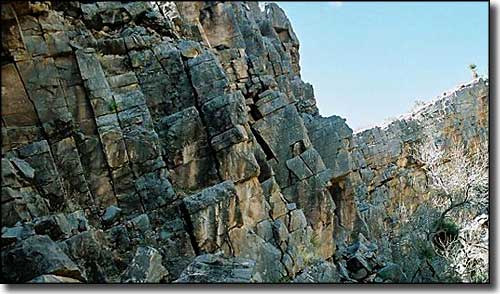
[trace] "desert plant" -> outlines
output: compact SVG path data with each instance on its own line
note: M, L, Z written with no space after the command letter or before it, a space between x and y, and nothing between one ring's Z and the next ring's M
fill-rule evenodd
M109 109L114 112L117 112L118 108L118 106L115 100L111 100L113 101L109 102Z
M488 226L485 220L489 217L484 213L487 209L489 201L488 184L488 154L487 150L467 148L461 144L439 144L429 139L420 146L419 157L429 179L432 196L431 203L438 213L433 219L432 224L428 227L427 238L429 245L432 245L436 254L447 262L447 268L440 274L444 277L455 277L464 282L483 282L488 280Z
M310 242L312 246L316 249L316 248L320 248L321 244L320 243L320 238L314 231L311 235L311 237Z
M475 64L470 64L469 67L470 71L471 70L473 78L474 79L478 78L477 67Z

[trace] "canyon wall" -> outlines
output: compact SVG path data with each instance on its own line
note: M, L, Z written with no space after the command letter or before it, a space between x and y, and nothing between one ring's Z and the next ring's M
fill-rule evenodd
M2 4L2 275L5 282L330 282L405 281L405 268L391 276L377 274L404 262L395 246L401 206L411 213L428 197L426 175L410 151L427 138L437 138L445 144L463 143L472 148L488 148L488 81L474 80L405 119L397 120L384 129L375 128L354 134L341 117L324 118L318 114L312 86L300 79L299 42L285 13L275 4L268 4L263 12L256 2L15 2Z

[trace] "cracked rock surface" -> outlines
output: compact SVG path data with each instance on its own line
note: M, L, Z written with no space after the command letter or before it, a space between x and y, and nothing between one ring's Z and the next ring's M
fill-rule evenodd
M256 2L2 2L2 225L1 238L2 280L9 283L80 282L103 283L143 283L340 282L366 282L378 275L382 280L405 281L404 262L393 251L390 234L399 234L396 207L402 200L412 210L425 199L426 177L407 151L424 136L424 129L432 128L442 140L458 140L474 145L488 144L488 81L477 79L405 119L396 120L385 128L378 127L353 134L343 118L319 116L312 86L300 78L299 41L284 11L272 2L262 12Z

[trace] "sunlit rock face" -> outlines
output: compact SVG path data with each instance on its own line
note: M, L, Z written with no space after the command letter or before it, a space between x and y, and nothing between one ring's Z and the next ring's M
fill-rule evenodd
M409 276L415 270L415 266L409 264L400 241L407 232L401 232L402 226L410 219L417 216L416 210L431 197L435 197L430 191L430 180L419 154L425 143L431 142L439 146L445 155L453 152L455 146L465 146L466 155L473 156L480 153L488 154L488 100L489 90L488 81L478 79L464 85L411 113L393 121L384 127L376 127L353 134L339 117L322 118L305 120L314 146L316 146L323 159L326 166L334 171L331 194L336 204L336 214L338 229L335 234L338 248L343 248L354 241L358 240L356 233L361 233L368 239L376 242L378 246L378 254L381 259L401 264ZM409 277L400 276L401 280L410 281Z
M299 42L285 13L274 3L261 12L257 2L44 2L2 3L2 272L5 282L321 282L347 282L366 281L380 270L387 281L406 281L392 233L397 235L402 205L410 213L428 198L426 174L412 157L412 149L429 135L449 145L461 142L478 153L488 145L488 81L475 80L407 118L396 121L385 128L376 128L354 134L341 117L320 117L311 85L300 80ZM30 267L35 257L38 267Z

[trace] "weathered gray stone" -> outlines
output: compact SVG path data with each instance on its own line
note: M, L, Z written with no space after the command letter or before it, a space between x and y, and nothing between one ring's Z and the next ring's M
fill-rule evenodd
M194 58L201 54L202 50L200 45L196 42L187 40L182 40L184 41L179 42L178 46L181 52L181 55L186 58Z
M300 180L306 179L314 174L311 171L300 156L298 156L293 158L286 161L286 165L289 170Z
M340 277L334 264L324 261L316 263L310 266L303 272L292 280L293 283L340 283Z
M216 155L220 165L219 168L219 173L223 180L231 180L235 182L240 182L258 176L260 172L260 167L252 151L252 146L246 142L242 142L219 151Z
M232 145L248 140L248 136L245 128L241 125L236 125L235 127L221 134L216 136L211 139L211 144L215 151L219 151Z
M287 281L304 282L402 282L415 273L419 264L412 250L400 250L403 231L402 210L410 217L430 199L429 182L421 163L414 155L418 143L428 137L447 150L452 146L465 145L470 153L487 153L489 80L478 79L387 125L353 133L342 117L320 117L312 86L300 78L299 42L284 11L272 2L263 12L255 2L205 2L125 3L115 2L3 3L1 8L3 49L2 82L2 263L9 267L5 280L19 282L171 282L179 278L179 282L282 282ZM425 265L414 281L433 282L432 271ZM221 251L228 256L209 257L187 268L197 255ZM443 264L434 260L435 272L442 272ZM239 256L256 261L250 265L240 261ZM339 276L330 263L321 260L335 260Z
M130 222L133 226L135 228L140 231L144 233L148 231L150 228L150 223L149 218L147 214L142 214L132 219Z
M42 275L35 278L27 282L28 283L51 283L49 284L58 283L82 283L82 281L73 278L55 275L49 274L47 275Z
M254 282L255 268L255 261L237 257L226 257L221 254L207 254L199 256L186 268L178 279L173 282L178 283L247 283Z
M174 168L171 174L173 186L178 189L194 190L215 184L218 177L214 158L209 149L207 135L198 112L195 107L189 107L184 110L161 119L160 124L162 128L159 133L163 149L167 156L167 163L170 168Z
M4 227L2 228L1 239L1 245L3 246L14 243L14 242L18 242L29 237L35 234L32 225L28 224L25 225L12 227Z
M275 219L286 214L289 209L286 201L283 196L280 192L279 186L275 181L274 177L273 177L260 184L262 185L263 193L267 200L270 205L271 211L271 218Z
M384 281L388 280L393 282L397 282L402 281L405 276L401 269L401 266L398 265L393 263L388 263L387 265L379 270L378 269L377 275Z
M274 155L280 163L272 168L276 173L276 181L282 186L288 186L288 170L285 165L286 161L294 156L290 147L298 142L302 142L304 148L303 152L310 143L309 142L303 122L294 106L289 105L276 111L256 122L253 126L256 131L269 147Z
M2 158L2 182L4 186L9 186L14 187L16 188L21 186L21 185L18 180L17 173L12 163L6 158ZM5 195L3 191L3 194L2 192L3 198L7 199L16 198L9 195L15 194L14 190L10 189L5 189Z
M296 230L305 228L307 225L307 221L302 210L294 210L290 212L290 222L289 231L291 232L296 231Z
M115 276L117 275L117 269L103 232L99 230L88 230L73 236L63 242L60 246L63 247L66 254L78 263L79 267L84 269L89 282L106 283L113 281Z
M273 223L269 220L265 220L261 222L259 222L256 226L256 234L258 235L267 242L271 242L273 238L273 226L272 228Z
M78 227L72 228L65 215L63 214L58 214L47 217L43 217L36 220L34 228L36 233L42 235L47 235L53 240L65 239L71 236L73 229L78 230Z
M241 223L241 218L237 199L236 190L232 182L227 181L220 184L204 189L200 193L183 198L183 202L193 227L193 234L200 250L208 253L212 253L221 248L226 248L228 244L227 236L229 229Z
M133 259L130 264L122 275L121 282L124 283L158 283L162 281L169 272L163 267L162 262L162 257L160 253L155 249L151 247L144 247L140 246L137 250Z
M364 268L360 268L355 272L351 274L352 278L356 280L362 280L368 276L368 273L366 269Z
M116 221L118 217L119 217L122 210L121 209L117 207L112 205L106 209L102 217L103 222L106 224L111 224L115 221Z
M83 281L85 281L85 276L76 265L64 252L56 243L46 236L32 236L18 243L12 250L2 252L2 274L7 282L26 282L38 276L45 274L53 274Z
M289 237L289 233L287 227L282 221L278 219L273 222L273 231L275 235L275 239L279 242L280 245L283 242L287 242Z
M201 103L205 103L214 98L226 94L226 87L230 84L221 66L217 61L216 57L211 52L206 52L188 61L188 65L190 69L191 79L194 88L195 88Z
M229 233L229 234L235 255L240 257L252 259L256 261L256 279L263 282L278 282L286 273L284 266L279 261L281 258L281 251L269 243L253 232L245 228L234 228Z
M176 196L171 184L168 180L168 173L166 169L161 169L156 171L148 173L138 178L135 183L135 186L140 195L145 208L145 209L149 210L160 207L166 205L170 203L174 200Z
M260 115L265 116L279 109L284 107L288 104L285 97L284 96L281 92L277 92L275 91L270 93L266 93L267 95L263 93L259 95L260 99L255 103L260 113Z
M35 170L25 161L18 158L13 158L11 161L15 166L22 174L25 177L29 179L33 179L35 174Z
M354 273L353 279L359 280L366 277L373 269L376 265L377 261L375 258L375 254L378 249L376 245L371 243L360 233L356 242L347 248L348 257L347 258L347 269Z
M202 109L201 110L208 125L208 132L210 136L215 136L238 125L243 125L248 121L246 107L244 98L240 91L219 96L202 105Z

